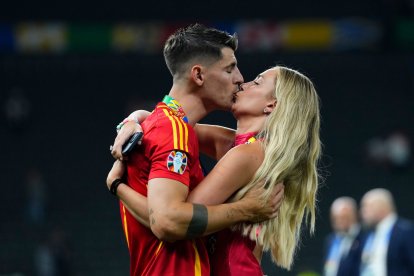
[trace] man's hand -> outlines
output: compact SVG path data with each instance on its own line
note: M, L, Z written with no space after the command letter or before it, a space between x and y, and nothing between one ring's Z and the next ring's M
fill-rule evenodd
M108 189L109 191L110 189L112 184L115 179L118 179L123 177L125 172L126 166L123 161L118 160L116 161L115 161L112 168L108 174L106 182Z
M114 158L120 160L127 160L126 156L122 156L122 147L128 140L131 136L137 132L142 132L142 128L139 124L132 120L125 123L122 127L118 133L111 150L111 153ZM139 144L141 143L141 139L138 143Z
M282 203L284 195L284 187L283 183L278 183L273 189L271 194L266 202L260 200L261 196L266 192L265 188L261 185L257 185L245 194L245 196L239 201L244 201L246 207L245 211L249 213L250 221L254 223L259 222L273 218L277 217L279 208Z

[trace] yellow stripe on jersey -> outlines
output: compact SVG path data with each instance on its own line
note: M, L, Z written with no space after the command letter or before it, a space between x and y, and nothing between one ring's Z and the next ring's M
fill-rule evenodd
M124 226L124 230L125 234L128 247L128 248L130 247L128 233L127 223L127 219L126 215L125 206L123 206L123 212Z
M201 276L201 267L200 258L195 241L193 240L192 239L192 244L195 252L195 256L194 271L194 275L197 276Z
M180 118L176 117L174 117L174 118L177 123L179 130L179 147L178 149L183 151L185 150L184 145L184 132L183 134L184 123Z
M163 110L165 114L170 120L172 125L173 133L174 148L177 149L178 147L177 134L176 127L175 123L173 119L169 113L166 109L163 109Z
M185 145L185 151L188 152L188 131L187 124L185 123L183 123L184 129Z
M181 150L188 152L188 129L187 124L182 120L184 119L180 118L176 117L180 126L180 132L181 130L181 126L183 127L183 131L180 136L181 140L180 142Z
M181 134L180 136L181 140L180 142L181 150L184 151L188 152L188 130L187 125L183 120L182 118L178 118L177 116L178 123L180 126L180 132L181 130L181 125L183 129L183 132L179 133Z
M165 109L163 109L164 113L168 117L172 124L173 132L174 149L181 150L187 152L188 152L188 129L186 124L181 118L174 116L173 116ZM178 132L177 130L178 127Z
M157 249L155 253L155 256L157 256L159 252L163 245L163 241L160 241L160 242Z

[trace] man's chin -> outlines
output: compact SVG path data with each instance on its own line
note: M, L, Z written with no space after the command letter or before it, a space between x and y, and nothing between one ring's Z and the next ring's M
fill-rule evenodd
M232 99L231 101L230 101L224 106L223 110L226 111L231 112L233 108L234 103Z
M363 230L369 232L375 230L376 224L372 223L363 223L362 226Z

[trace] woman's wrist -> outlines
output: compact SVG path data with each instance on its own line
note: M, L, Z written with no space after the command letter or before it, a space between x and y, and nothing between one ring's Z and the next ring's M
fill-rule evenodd
M116 127L117 134L120 130L121 130L123 126L129 122L135 122L135 124L136 124L140 125L139 124L138 120L129 118L124 119L121 123L119 123Z
M117 196L117 192L118 188L121 184L126 184L124 180L122 178L118 178L112 181L110 186L108 187L111 194L114 194L112 195Z

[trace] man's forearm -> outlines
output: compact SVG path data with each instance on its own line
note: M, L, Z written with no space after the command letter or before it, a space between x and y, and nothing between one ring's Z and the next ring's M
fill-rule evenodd
M149 212L149 218L152 231L159 239L172 242L176 240L189 239L203 236L222 230L242 221L249 221L251 214L247 211L243 210L244 206L238 202L218 205L214 206L205 206L205 205L182 202L178 205L171 206L163 211L150 209ZM160 217L159 213L163 213Z
M178 208L171 212L170 224L174 225L173 231L164 233L163 239L171 240L186 239L204 236L224 229L241 222L247 221L251 218L250 214L242 203L238 202L230 203L213 206L208 206L197 204L183 203L188 206L182 208Z
M155 179L151 179L148 185L148 203L150 224L152 232L161 240L171 241L202 236L221 230L243 221L257 221L262 218L267 219L274 215L273 207L268 207L260 200L258 200L259 196L263 191L259 189L254 193L248 193L239 201L212 206L210 206L185 202L188 196L188 187L177 181L166 179L159 178Z

